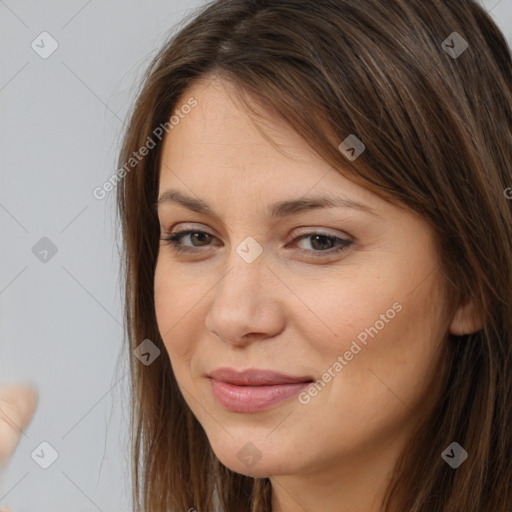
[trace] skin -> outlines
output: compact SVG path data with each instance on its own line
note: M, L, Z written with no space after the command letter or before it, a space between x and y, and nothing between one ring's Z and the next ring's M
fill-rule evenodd
M21 432L28 426L32 419L38 403L38 393L32 386L21 384L21 385L0 386L0 473L5 469L11 456L12 456L19 443L21 436ZM9 508L0 506L0 512L10 512Z
M38 403L38 393L31 385L11 385L0 387L0 470L4 469L19 443L21 436L21 431L28 426L32 419Z
M283 122L267 114L266 130L279 144L279 150L262 137L251 118L233 99L229 84L218 79L202 80L187 89L177 107L193 95L199 103L166 137L163 148L159 196L171 187L207 202L220 219L171 203L160 204L158 214L162 237L179 230L194 229L214 235L199 240L186 235L180 243L196 249L197 254L178 254L169 243L161 241L154 280L157 322L178 383L188 405L204 429L218 459L233 471L256 477L270 477L273 490L272 511L377 512L394 465L416 423L421 420L437 397L447 332L458 334L480 329L481 321L472 303L463 304L449 318L431 230L424 220L387 202L344 177L325 162ZM296 396L260 413L236 413L225 410L215 399L206 373L218 367L271 369L289 375L321 379L364 329L374 325L397 302L403 308L377 332L326 386L305 405ZM277 201L325 193L342 195L373 208L376 214L345 208L318 209L277 220L264 217L266 206ZM330 256L314 257L334 250L327 239L315 245L314 237L296 239L300 234L321 232L354 242L342 252ZM264 250L256 260L248 264L235 250L250 235ZM236 454L246 443L253 443L262 457L250 468Z

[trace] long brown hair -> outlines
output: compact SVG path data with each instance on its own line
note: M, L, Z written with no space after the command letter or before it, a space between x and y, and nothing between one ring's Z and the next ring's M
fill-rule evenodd
M189 85L200 77L219 76L234 84L240 101L250 110L246 97L256 98L263 108L282 117L316 151L339 172L391 202L414 211L433 227L448 297L454 309L470 297L480 306L485 324L478 332L461 336L447 335L449 357L441 397L402 455L387 493L386 512L511 512L512 499L512 212L506 189L512 186L512 61L506 40L483 8L471 0L216 0L196 10L154 58L144 77L120 152L117 190L118 212L122 225L126 336L128 341L132 391L133 499L138 510L150 512L188 511L211 512L217 508L238 512L270 512L271 481L235 473L220 463L212 451L205 433L180 394L155 318L153 278L159 245L159 225L154 206L158 194L161 140L154 134L173 129L169 119L179 109ZM441 453L455 439L468 453L470 458L455 471L441 459ZM163 352L150 366L142 364L133 351L147 338ZM339 143L355 133L367 149L353 162L339 148ZM151 138L155 144L143 157L130 161Z

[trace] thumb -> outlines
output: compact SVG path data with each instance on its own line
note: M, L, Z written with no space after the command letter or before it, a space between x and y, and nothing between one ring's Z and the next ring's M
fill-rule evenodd
M38 400L38 394L36 390L32 385L26 384L20 384L4 387L0 387L0 468L5 466L18 444L23 430L31 421L37 406Z

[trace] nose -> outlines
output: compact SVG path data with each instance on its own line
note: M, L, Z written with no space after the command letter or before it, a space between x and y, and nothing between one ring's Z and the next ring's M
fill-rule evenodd
M285 310L278 292L284 288L279 285L279 281L272 271L268 268L263 254L252 263L248 263L233 251L229 269L216 286L206 318L205 323L208 330L223 341L236 346L243 346L257 340L261 341L278 335L285 328Z

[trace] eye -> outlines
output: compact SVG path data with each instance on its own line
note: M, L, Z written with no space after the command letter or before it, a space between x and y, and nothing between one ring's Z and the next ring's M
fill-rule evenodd
M307 255L312 255L315 257L324 257L339 253L347 249L347 248L354 243L350 240L325 233L319 232L308 232L295 238L294 241L310 240L309 245L314 248L312 250L299 248L299 253Z
M200 251L195 250L202 245L210 239L215 237L207 232L196 230L183 230L171 234L167 237L160 238L161 240L171 245L174 250L178 253L195 253ZM184 245L181 240L187 236L194 242L198 241L199 245L198 246L194 245L190 246ZM191 237L190 235L195 235Z
M351 240L320 232L306 232L296 237L292 242L295 242L310 239L310 246L314 249L307 249L299 248L298 252L303 255L317 257L327 257L341 252L345 250L354 243ZM204 252L200 247L208 247L209 242L216 237L208 232L188 229L176 232L161 238L161 240L171 247L176 253L188 253L190 254ZM188 239L193 245L184 245L182 239Z

